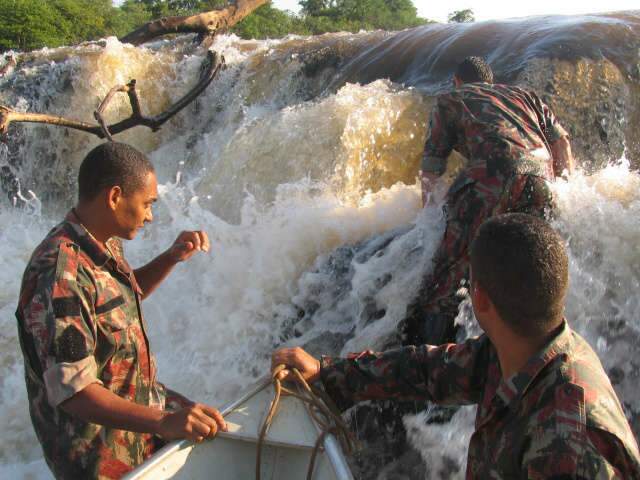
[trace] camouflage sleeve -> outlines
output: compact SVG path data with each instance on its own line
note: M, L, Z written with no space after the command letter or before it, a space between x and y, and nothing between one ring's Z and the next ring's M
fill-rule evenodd
M95 348L96 328L95 323L92 319L90 294L82 288L78 273L77 254L73 246L63 244L59 250L55 269L51 272L42 272L38 281L38 286L30 302L25 305L24 312L25 323L34 342L35 351L40 363L49 403L55 407L92 383L102 383L97 378L97 367L93 353Z
M568 136L568 132L564 129L550 108L534 93L530 91L530 93L538 110L542 113L543 123L543 132L549 144L552 144L562 137Z
M455 146L456 138L455 128L453 122L455 115L455 110L451 102L447 100L446 96L439 96L432 111L429 124L429 132L424 149L421 167L422 172L438 175L442 175L446 170L448 156Z
M604 431L596 430L588 433L584 430L565 435L559 435L555 430L546 436L543 429L539 429L530 436L529 447L523 456L523 471L529 479L582 479L586 480L613 479L640 479L638 468L629 457L620 441L614 436Z
M485 335L460 344L448 344L437 346L424 345L417 347L411 346L379 353L368 351L342 358L321 357L321 379L326 391L342 411L359 401L373 399L411 399L428 400L442 404L465 404L478 403L481 398L487 375L488 367L492 359L492 347Z

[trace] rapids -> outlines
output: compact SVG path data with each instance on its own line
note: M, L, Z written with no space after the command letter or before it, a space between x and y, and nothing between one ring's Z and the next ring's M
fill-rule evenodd
M159 173L160 195L154 222L125 247L130 261L136 267L164 250L182 229L205 228L211 236L213 251L179 267L143 307L162 381L193 398L219 406L267 371L271 349L283 343L305 345L315 352L341 353L393 343L396 329L442 234L443 220L440 208L420 209L420 191L415 180L433 96L446 87L454 64L465 55L482 54L490 59L499 80L535 88L552 107L569 132L583 170L552 185L560 206L556 224L570 248L571 284L567 305L567 319L597 350L619 394L636 433L640 432L640 360L640 177L635 170L640 164L640 11L580 17L542 17L465 25L431 25L398 33L378 32L297 37L266 41L245 41L233 36L219 36L211 47L225 56L228 67L196 101L156 133L139 127L116 137L149 153ZM20 277L33 248L74 202L76 170L85 153L99 142L90 135L53 127L15 124L0 149L0 366L0 478L50 478L30 423L14 316ZM157 114L196 80L204 53L187 36L135 48L111 38L91 44L19 54L20 64L0 80L0 104L87 120L110 87L137 78L144 111ZM432 410L404 417L411 449L393 455L406 460L362 469L361 479L380 471L380 478L463 478L467 442L473 427L473 408L458 409L449 423L428 424ZM119 98L107 113L112 120L129 114L126 98ZM471 333L477 331L467 303L457 319ZM364 453L358 465L377 457Z

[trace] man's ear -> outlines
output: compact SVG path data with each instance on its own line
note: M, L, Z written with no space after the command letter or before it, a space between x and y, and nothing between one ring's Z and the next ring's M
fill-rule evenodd
M112 211L116 211L115 210L122 199L122 192L121 187L116 185L107 190L107 200L108 206Z
M480 312L486 312L490 310L493 306L493 305L486 291L477 282L473 282L471 288L471 292L474 309Z

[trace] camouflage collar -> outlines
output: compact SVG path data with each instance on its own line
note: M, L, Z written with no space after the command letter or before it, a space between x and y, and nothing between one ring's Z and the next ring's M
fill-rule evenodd
M542 350L529 359L525 366L520 370L507 379L502 379L495 395L507 406L512 407L516 405L518 400L525 394L531 384L540 374L544 368L548 365L556 358L569 350L571 339L571 331L565 319L562 325L558 328L558 332Z
M122 252L122 248L119 240L113 237L106 242L107 248L105 249L86 228L82 223L74 208L65 217L64 225L72 240L75 243L86 253L96 266L102 267L109 266L113 271L118 271L128 278L134 291L142 296L143 292L136 279L133 271L124 257Z
M86 228L82 223L80 219L72 209L65 217L65 223L69 228L66 229L72 234L72 240L89 256L96 266L104 267L110 261L117 263L116 259L110 251L104 248Z

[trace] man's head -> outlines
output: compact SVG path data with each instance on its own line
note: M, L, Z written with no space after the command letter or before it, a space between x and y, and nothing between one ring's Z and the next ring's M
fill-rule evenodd
M484 83L493 83L494 79L492 69L481 57L471 56L464 59L458 66L454 75L454 83L458 86L465 83L475 83L479 82Z
M481 226L471 246L472 294L475 309L478 296L486 295L504 323L512 332L523 338L542 338L562 323L564 303L568 285L568 258L562 238L544 220L530 215L515 213L492 217Z
M122 143L108 142L100 145L89 152L81 164L78 177L79 195L79 207L88 207L101 217L101 225L109 234L128 239L134 238L139 228L152 220L151 206L157 200L157 182L154 167L144 154L132 147Z

